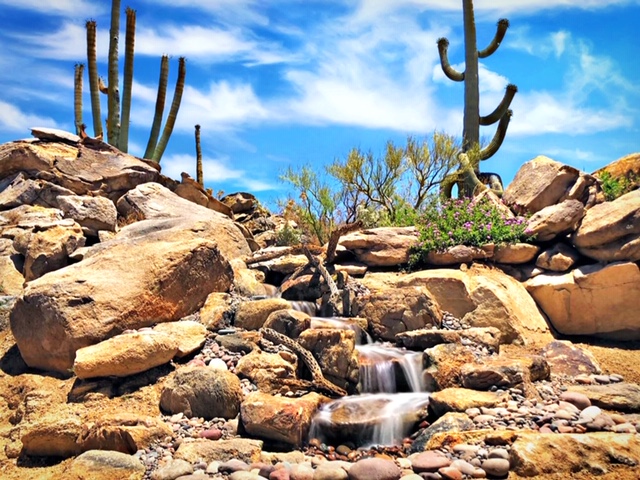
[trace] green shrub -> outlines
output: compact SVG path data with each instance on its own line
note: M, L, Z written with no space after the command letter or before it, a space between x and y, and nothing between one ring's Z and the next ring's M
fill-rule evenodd
M423 212L417 225L420 233L418 245L413 249L410 259L410 265L415 265L425 260L428 253L433 251L440 252L457 245L463 245L480 247L487 244L506 244L532 240L531 236L526 233L527 221L522 217L507 217L493 204L484 198L475 203L470 198L441 200L428 205Z
M297 229L293 227L287 222L283 227L276 232L275 236L275 240L276 246L291 246L300 244L302 235Z
M604 171L598 175L601 181L601 185L606 201L612 201L625 194L633 190L636 186L634 176L630 174L628 177L614 178L609 171Z

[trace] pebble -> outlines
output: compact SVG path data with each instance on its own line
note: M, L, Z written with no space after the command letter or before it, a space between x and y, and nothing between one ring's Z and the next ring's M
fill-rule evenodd
M451 467L443 467L438 470L438 472L442 477L443 479L450 480L463 480L463 475L459 470L455 468L450 466Z
M436 472L441 468L450 466L451 460L442 453L435 451L426 451L415 455L415 457L411 458L412 466L413 470L418 473L427 472Z
M482 468L488 475L498 477L505 477L509 474L510 464L508 460L501 458L491 458L482 462Z

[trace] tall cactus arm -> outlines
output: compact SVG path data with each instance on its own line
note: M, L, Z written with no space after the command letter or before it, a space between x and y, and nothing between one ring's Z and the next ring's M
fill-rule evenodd
M495 134L490 143L484 148L480 152L480 160L485 160L491 157L497 152L501 145L505 137L506 133L512 114L512 110L507 110L500 120Z
M490 44L484 49L478 52L478 58L485 58L489 56L495 52L504 38L506 32L509 26L509 21L503 18L498 21L497 26L497 30L495 35Z
M196 157L197 166L196 175L196 179L198 183L202 186L204 186L203 179L203 172L202 157L201 142L200 127L198 123L195 127L195 135Z
M120 104L119 81L118 48L120 24L120 0L112 0L111 18L108 67L108 90L109 88L108 101L107 136L109 144L116 147L118 146L118 142L120 123Z
M155 150L160 132L166 97L169 69L169 59L168 55L163 55L161 59L161 63L159 83L155 107L155 112L151 130L144 156L145 159L151 159Z
M180 57L179 64L178 76L171 107L162 134L152 158L155 161L159 163L165 150L174 127L180 105L184 87L186 72L186 60L184 57Z
M97 25L95 20L88 20L86 23L87 47L87 56L89 81L93 122L94 136L99 138L103 133L100 106L100 100L99 77L97 69L97 46L96 33Z
M485 126L490 125L496 122L502 118L509 107L514 97L517 92L517 86L513 84L509 84L506 88L505 95L500 103L493 112L486 116L480 116L480 125Z
M125 153L128 151L128 139L129 133L133 75L134 69L134 52L135 40L136 10L126 7L126 25L125 48L125 57L122 98L121 113L121 124L119 142L118 148Z
M438 39L437 43L440 59L442 69L446 76L450 79L454 81L464 81L464 72L459 72L452 67L451 66L448 59L448 50L449 42L445 37Z
M76 129L76 134L80 136L83 129L82 101L83 85L84 64L80 63L76 63L74 71L74 121Z

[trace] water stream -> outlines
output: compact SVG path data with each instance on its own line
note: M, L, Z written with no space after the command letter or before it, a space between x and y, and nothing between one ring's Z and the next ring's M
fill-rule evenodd
M358 395L353 395L332 401L322 406L314 417L310 431L310 438L316 438L325 443L335 444L350 442L357 446L367 447L375 445L393 446L400 445L415 424L424 418L429 401L429 394L426 390L422 375L423 365L423 352L408 351L387 344L375 343L366 343L357 346L360 364ZM315 319L316 324L315 328L354 328L347 325L346 319L323 319Z

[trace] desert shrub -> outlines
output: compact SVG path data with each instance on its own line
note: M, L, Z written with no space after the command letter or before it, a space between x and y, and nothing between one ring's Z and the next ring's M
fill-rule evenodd
M300 244L302 237L301 233L287 222L283 227L276 231L275 236L275 242L276 246L291 246Z
M507 244L530 240L533 238L526 232L527 220L523 217L508 217L489 201L483 198L476 202L469 198L460 199L443 199L427 206L424 210L417 225L420 232L418 245L413 249L410 260L410 265L415 265L423 261L428 253L434 251L440 252L457 245L463 245L480 247L487 244Z
M291 184L298 193L299 200L293 201L300 228L311 233L318 243L326 242L334 226L340 223L350 223L360 219L367 227L386 226L403 226L415 224L421 209L432 199L442 180L457 164L458 144L452 136L437 132L430 138L419 142L409 136L406 146L401 147L388 142L383 155L377 157L371 152L365 153L358 149L351 150L345 159L338 159L326 168L322 176L308 166L295 170L289 168L280 178Z
M604 171L598 175L601 181L601 185L606 201L612 201L636 188L636 181L640 180L631 174L625 177L614 178L609 171Z

